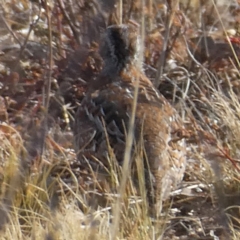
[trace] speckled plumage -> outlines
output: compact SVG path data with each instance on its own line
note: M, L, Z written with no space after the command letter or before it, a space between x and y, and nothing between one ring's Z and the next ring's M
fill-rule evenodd
M161 202L168 197L170 192L182 179L185 168L185 145L181 135L183 127L180 117L174 109L158 91L144 74L141 69L137 67L138 51L138 37L136 26L116 25L107 28L105 36L102 43L100 53L103 58L105 65L97 81L93 83L89 91L86 95L77 111L75 118L74 134L75 138L75 149L77 153L78 159L83 165L90 166L96 171L105 171L95 159L96 158L106 167L108 168L107 156L109 151L108 143L115 154L117 161L122 164L125 146L126 132L132 109L133 98L136 81L139 77L139 90L135 121L133 153L142 142L147 156L143 159L145 171L145 180L149 205L153 212L158 213L161 209Z

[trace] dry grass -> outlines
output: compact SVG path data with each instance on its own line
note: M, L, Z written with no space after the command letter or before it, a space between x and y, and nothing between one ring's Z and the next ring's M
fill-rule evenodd
M238 15L239 1L219 1L217 5L210 1L165 1L158 0L140 1L94 1L56 1L48 2L4 0L0 5L0 126L0 239L155 239L240 239L239 221L240 203L239 175L240 141L239 64L239 27L240 21ZM164 203L164 214L158 219L151 219L147 213L144 185L140 166L138 175L139 191L136 190L136 185L129 177L130 173L113 164L108 181L97 181L96 173L80 171L72 147L72 134L70 129L75 108L82 98L90 80L95 78L101 68L102 62L97 52L99 39L103 30L107 25L121 22L125 23L133 19L142 25L142 36L145 36L144 68L148 76L182 116L189 136L187 140L188 156L188 164L183 183L172 194L172 198ZM217 54L223 51L222 47L212 52L212 48L207 49L206 44L200 47L193 44L192 37L211 36L225 43L226 55ZM228 36L234 29L237 33L233 36ZM130 134L129 150L133 141ZM110 152L110 162L114 159ZM126 151L126 163L128 163L128 156Z

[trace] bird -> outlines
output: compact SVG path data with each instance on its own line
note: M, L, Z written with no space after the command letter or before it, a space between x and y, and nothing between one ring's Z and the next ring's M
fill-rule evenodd
M113 151L117 164L122 167L126 142L126 134L129 128L129 121L132 111L132 106L134 98L134 91L138 80L139 85L135 118L134 131L134 143L132 149L132 155L134 155L141 145L145 153L140 159L144 167L144 172L146 195L150 214L160 213L162 210L162 202L168 198L171 190L176 188L177 184L181 182L184 174L186 163L186 151L185 140L183 134L184 127L181 118L177 112L158 91L144 73L142 65L138 63L141 50L139 31L139 27L132 24L122 24L120 25L112 25L107 28L100 44L100 54L103 60L103 67L96 80L92 82L84 98L78 107L75 117L74 130L74 146L78 160L82 166L91 168L92 170L102 172L110 167L109 158L109 149Z

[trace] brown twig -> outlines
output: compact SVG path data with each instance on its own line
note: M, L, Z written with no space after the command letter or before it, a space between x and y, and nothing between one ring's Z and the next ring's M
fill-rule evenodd
M46 12L46 15L48 27L48 45L49 53L48 58L49 56L48 63L49 61L49 66L46 78L45 79L45 86L43 89L43 98L45 101L44 100L45 113L43 125L42 140L40 156L43 156L44 149L48 126L48 113L50 100L51 86L51 78L53 66L53 60L52 41L52 34L51 17L51 13L47 0L43 0L43 2L42 2Z
M66 10L64 9L66 9L62 0L57 0L58 2L59 7L61 10L71 29L73 33L75 39L80 46L81 41L80 43L80 41L78 32L75 27L72 23L71 19L68 14Z
M166 55L168 44L169 37L171 28L171 9L167 15L166 14L165 25L165 31L164 38L161 55L158 62L157 67L157 74L154 83L155 87L158 88L161 79L163 74L164 64L165 66Z
M218 145L217 147L220 152L219 156L222 157L224 157L229 160L238 171L240 171L240 169L237 164L236 162L240 162L238 161L240 160L234 159L229 155L229 149L225 148L220 148Z
M6 21L2 14L0 14L0 17L5 25L10 34L11 34L16 42L21 46L21 42L20 41L17 37L15 33L14 33L9 25Z

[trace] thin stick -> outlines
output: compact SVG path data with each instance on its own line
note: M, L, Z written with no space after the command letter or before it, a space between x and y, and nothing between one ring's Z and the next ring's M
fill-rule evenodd
M48 26L48 41L49 57L48 62L49 60L49 67L46 78L45 79L46 81L45 88L43 88L43 96L44 101L45 113L43 127L43 131L41 149L41 157L43 154L45 145L45 141L47 133L48 125L48 119L47 121L48 116L49 104L50 100L51 86L51 78L53 66L53 60L52 41L52 36L51 17L51 12L49 8L48 1L46 0L44 2L44 6L46 11L46 15Z
M112 240L116 239L119 228L121 209L121 204L124 194L128 176L129 176L130 168L131 151L133 143L134 137L134 128L136 111L137 105L139 86L139 76L137 76L136 79L136 85L134 91L134 95L132 109L131 115L129 123L129 127L127 136L126 141L126 145L124 153L124 158L122 170L122 177L118 193L119 193L119 197L117 199L116 204L114 209L114 213L113 226L111 234L111 238ZM143 24L145 23L144 18L144 11L142 11L142 18L141 35L144 36L143 31L144 33L144 26ZM140 57L139 60L138 64L140 67L142 63L141 60L144 57ZM142 0L142 9L144 8L145 4L145 0ZM142 42L144 41L142 38ZM141 54L143 54L142 51Z

